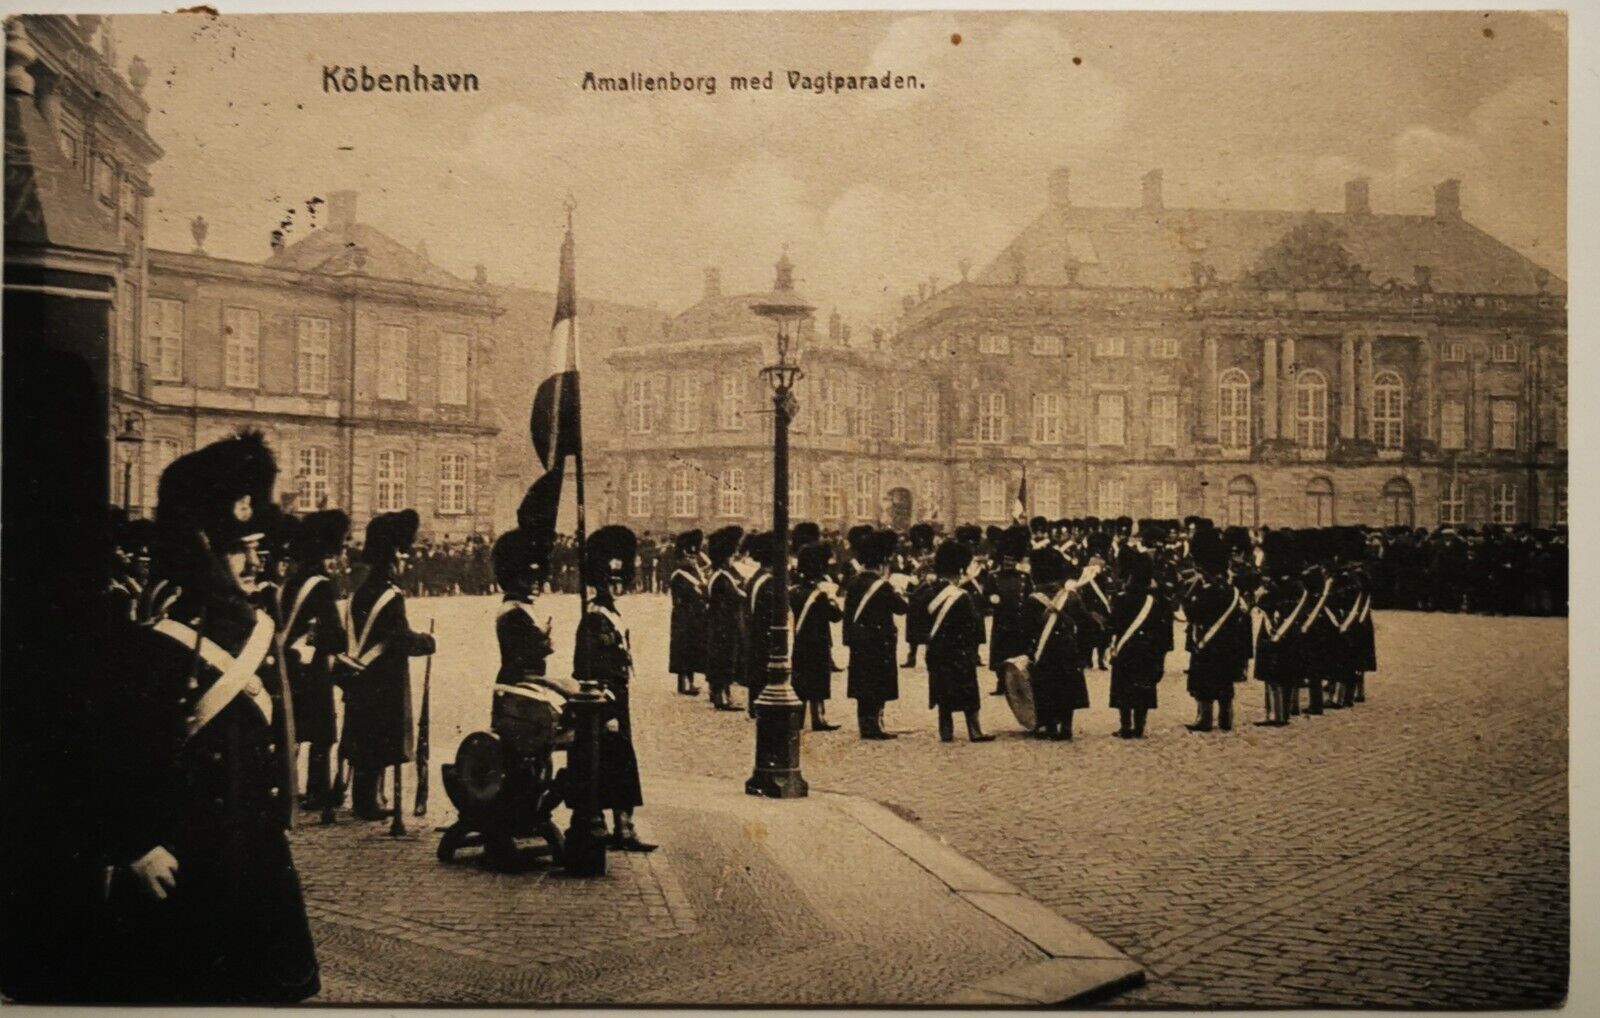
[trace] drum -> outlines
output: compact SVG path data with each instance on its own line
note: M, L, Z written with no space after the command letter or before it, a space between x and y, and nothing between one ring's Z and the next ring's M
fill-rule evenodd
M1001 675L1007 702L1018 722L1025 731L1031 732L1035 729L1037 721L1031 677L1031 660L1025 656L1018 656L1003 661Z
M563 728L564 712L568 698L559 691L548 686L529 683L515 685L497 684L494 691L491 715L491 728L496 734L505 739L511 751L519 758L543 755L570 742L570 731Z

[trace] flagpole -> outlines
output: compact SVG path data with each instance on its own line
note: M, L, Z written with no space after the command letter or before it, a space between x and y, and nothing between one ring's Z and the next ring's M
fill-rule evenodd
M566 344L574 359L571 372L573 381L573 400L579 411L575 416L574 426L576 431L573 456L575 473L575 497L576 505L575 538L580 594L580 619L586 615L589 604L587 583L584 573L586 538L586 506L582 432L581 365L577 360L577 348L575 339L576 319L576 306L568 319ZM565 205L567 216L567 241L573 242L573 215L576 205L569 195ZM575 246L574 242L573 272L575 280Z

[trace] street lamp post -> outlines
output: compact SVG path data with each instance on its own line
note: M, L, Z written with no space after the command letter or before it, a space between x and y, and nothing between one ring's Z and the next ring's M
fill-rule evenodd
M751 310L774 323L776 331L776 361L760 371L773 390L774 433L773 514L774 551L771 581L775 591L775 608L769 620L768 682L754 704L757 710L755 768L745 787L748 794L779 798L800 798L808 795L808 785L800 771L800 742L805 710L790 684L790 616L788 581L789 526L788 511L788 428L796 407L793 391L802 374L791 353L797 355L800 329L813 310L793 289L793 267L786 254L779 260L774 290L751 305Z
M143 424L143 415L136 411L130 411L122 415L119 429L115 435L115 440L119 448L123 450L122 507L125 514L131 510L131 488L134 463L144 443Z

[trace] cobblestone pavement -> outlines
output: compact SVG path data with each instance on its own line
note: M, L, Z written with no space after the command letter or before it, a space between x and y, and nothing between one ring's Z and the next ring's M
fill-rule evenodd
M840 675L831 707L840 732L805 736L804 767L812 786L876 798L1145 964L1151 981L1118 1004L1523 1007L1559 1001L1565 992L1568 948L1567 627L1566 620L1393 613L1377 618L1381 671L1368 679L1369 703L1278 729L1252 727L1262 715L1259 685L1240 686L1239 728L1231 734L1186 732L1193 705L1183 693L1183 654L1172 654L1145 742L1114 740L1115 713L1102 706L1079 713L1074 743L1040 743L1022 737L1000 698L987 699L984 722L1002 737L988 745L938 743L922 669L902 671L901 698L888 713L901 738L888 744L859 741ZM716 775L738 785L753 760L753 725L741 715L712 712L704 698L679 697L665 668L667 606L664 598L637 596L624 601L640 666L632 699L647 801L653 771ZM493 671L492 598L415 602L414 616L439 615L441 650L435 674L435 760L448 759L459 734L485 724ZM542 600L556 620L559 669L565 666L576 608L572 598ZM1106 704L1107 676L1090 675L1092 703Z

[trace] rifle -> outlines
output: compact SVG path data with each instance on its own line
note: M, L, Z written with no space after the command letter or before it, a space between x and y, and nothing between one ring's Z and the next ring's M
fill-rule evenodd
M427 814L429 794L430 717L431 674L433 655L429 654L425 665L424 686L419 722L419 729L416 754L417 786L413 815L421 818ZM429 626L430 637L434 634L436 620L430 617Z
M298 808L298 753L293 712L293 701L287 662L288 649L285 643L288 634L280 630L275 639L279 691L273 698L277 712L282 717L277 727L285 745L279 755L284 770L282 795L285 829L293 829Z

